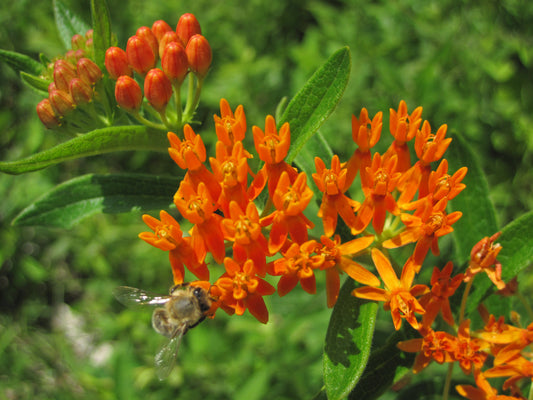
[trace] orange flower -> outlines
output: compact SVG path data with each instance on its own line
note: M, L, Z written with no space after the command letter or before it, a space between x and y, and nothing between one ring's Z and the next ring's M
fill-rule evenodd
M483 350L489 346L486 342L480 339L473 338L470 332L470 320L466 319L459 326L457 339L455 347L453 350L453 357L455 361L458 361L461 368L466 376L473 370L480 369L483 365L487 357L487 353Z
M285 170L281 175L277 186L273 195L273 203L276 209L272 214L261 219L261 225L266 226L272 224L269 240L269 250L271 254L277 253L284 245L289 234L293 241L300 244L308 240L308 230L314 226L312 222L303 214L313 195L313 191L307 185L305 172L300 173L291 187L289 175Z
M355 212L360 208L360 204L343 194L350 188L346 183L346 169L341 169L339 157L334 155L331 162L331 169L326 169L325 163L318 157L315 157L315 164L317 173L312 174L313 179L320 191L324 193L320 209L318 215L323 220L324 232L327 237L332 236L335 232L338 216L339 214L348 227L355 231L356 221Z
M184 263L190 271L201 280L209 280L209 271L205 263L199 261L197 256L192 246L190 237L183 237L179 223L170 215L165 210L160 211L160 221L149 215L143 215L143 220L154 232L143 232L139 234L139 237L148 243L164 251L169 251L169 257L172 269L175 284L181 284L184 280Z
M236 108L235 113L233 113L227 100L223 98L220 101L220 105L221 117L215 114L214 118L216 134L219 140L224 143L229 153L232 153L232 148L235 143L244 140L246 129L247 129L245 112L242 105L240 105Z
M204 164L206 160L206 148L200 135L196 135L190 125L186 124L183 129L184 131L184 141L180 140L177 135L172 132L168 132L168 138L171 146L168 150L171 157L180 168L187 170L186 179L193 183L194 188L197 188L200 182L203 182L208 188L212 198L216 201L220 193L221 189L220 185L211 172L210 173Z
M456 389L459 394L471 400L517 400L518 398L513 396L499 395L496 389L492 388L481 371L476 370L474 374L477 387L469 385L457 385Z
M194 225L190 232L191 234L193 246L200 260L204 260L207 249L211 252L216 262L221 263L225 255L224 237L221 228L221 223L222 217L214 212L217 210L215 203L212 199L204 183L200 182L197 192L189 181L183 180L180 185L178 190L174 196L174 202L179 212Z
M423 322L424 326L430 326L439 312L441 312L443 318L450 326L454 326L455 322L450 308L449 299L455 292L463 280L463 274L459 274L451 278L451 274L453 269L453 263L449 261L441 271L435 266L431 279L431 292L425 295L420 302L426 311L423 318Z
M409 204L414 208L417 208L413 215L401 213L401 219L405 226L405 230L395 237L384 242L382 247L389 248L396 248L413 242L417 242L413 255L413 260L418 269L420 268L430 247L435 255L439 255L438 239L443 236L453 231L452 225L463 215L458 211L447 214L445 211L448 199L445 196L434 205L430 196L428 196Z
M390 110L390 132L395 139L384 155L385 159L395 155L398 157L397 172L405 172L411 167L410 154L407 143L414 138L422 121L421 117L422 111L422 107L418 107L409 115L407 111L407 106L404 100L401 99L397 113L392 107Z
M510 377L503 383L503 389L506 389L510 387L515 387L519 380L526 379L533 381L533 362L527 359L521 354L522 349L519 345L512 343L499 351L494 360L494 367L484 372L487 378L496 377Z
M489 238L485 237L474 246L471 251L471 257L470 262L465 274L465 281L467 282L472 279L474 276L482 271L485 271L490 280L494 283L499 290L505 288L505 284L501 278L501 263L496 258L502 248L500 244L494 243L501 234L501 232L497 232Z
M366 175L366 167L370 166L372 160L370 150L379 141L382 128L382 112L377 113L372 120L370 120L366 108L362 108L359 118L352 114L352 139L359 146L345 166L347 170L346 185L350 186L359 171L361 178L362 185L368 185Z
M238 142L232 147L232 151L228 153L228 149L223 142L218 141L216 145L216 158L210 158L210 162L214 177L219 182L222 187L222 191L218 199L218 203L225 216L229 216L229 205L231 201L236 201L240 207L244 209L249 201L246 190L249 166L248 168L247 157L243 148L242 142Z
M430 172L431 172L430 163L441 159L452 140L451 138L445 138L447 128L446 124L442 125L438 130L436 134L431 134L431 127L428 121L423 122L422 129L418 131L415 140L415 150L419 160L415 165L419 168L422 178L419 190L419 198L425 197L428 193L428 180Z
M384 226L387 211L394 214L399 213L399 209L394 198L391 193L395 188L402 174L395 171L397 161L397 157L393 156L386 160L382 158L380 154L376 152L374 155L371 166L366 168L366 182L362 187L365 195L365 199L358 214L357 220L356 231L360 232L365 229L372 219L372 225L377 234L381 234Z
M257 174L249 189L249 197L254 200L263 189L268 180L268 190L271 197L283 172L287 173L292 183L296 179L297 173L296 169L287 164L284 160L288 153L290 145L290 128L288 123L283 124L278 134L274 118L269 114L265 121L265 133L257 126L253 126L253 134L255 147L260 159L266 163Z
M415 313L424 314L425 310L419 303L416 298L428 292L428 287L420 284L412 286L415 275L415 267L409 258L403 268L400 280L398 278L389 260L382 252L375 248L372 248L372 258L377 270L385 285L386 289L377 288L368 286L355 289L352 293L355 297L378 301L384 301L384 310L391 310L392 319L396 330L400 330L402 318L404 319L415 329L419 329L420 325L416 319Z
M259 216L256 206L253 202L249 202L246 208L246 213L242 209L235 201L231 201L229 208L229 218L222 220L222 228L225 238L234 242L233 247L233 259L244 262L247 259L252 259L258 275L264 277L266 273L266 257L268 254L268 246L267 241L262 232Z
M296 243L292 243L288 249L282 253L283 257L268 264L270 274L276 276L281 275L277 288L278 294L283 296L290 292L299 282L301 286L308 294L316 294L316 283L314 270L320 267L324 262L324 256L316 254L319 245L315 240L310 240L300 245Z
M447 196L448 200L453 199L458 194L467 186L461 182L466 175L467 171L467 167L462 167L451 176L447 174L448 170L448 163L446 159L443 159L436 171L431 171L428 182L428 190L433 196L433 200L437 201Z
M230 314L235 313L242 316L247 308L253 316L263 323L268 322L268 311L264 302L263 296L275 293L275 288L255 274L255 268L252 260L247 260L242 266L229 257L224 258L224 264L226 271L216 282L211 292L214 296L218 297L219 306Z
M375 240L373 235L357 238L345 243L341 243L340 235L335 235L333 240L323 235L321 238L322 248L318 249L318 253L325 256L324 264L319 268L326 271L326 281L327 303L328 307L333 307L337 300L340 288L340 274L344 272L358 282L371 286L380 286L380 280L373 274L356 262L351 259L361 253Z
M416 358L413 368L413 372L417 374L429 365L429 363L433 360L440 364L454 361L451 353L453 349L456 338L447 332L439 331L434 331L429 327L423 329L423 338L418 338L400 342L396 346L401 350L407 352L415 352L419 353Z

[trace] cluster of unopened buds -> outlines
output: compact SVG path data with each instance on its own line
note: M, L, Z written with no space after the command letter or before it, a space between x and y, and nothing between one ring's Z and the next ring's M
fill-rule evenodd
M95 87L102 79L103 73L93 60L92 29L83 36L78 34L73 36L71 41L72 47L64 56L58 57L50 64L41 78L51 81L48 87L49 96L37 105L37 114L44 125L50 129L62 127L68 130L75 131L83 130L94 126L95 120L94 116L99 112L94 108L93 100L96 92ZM63 126L66 122L70 126Z
M419 372L433 360L439 363L458 362L465 373L474 373L478 387L459 386L457 391L468 397L472 391L492 391L484 377L510 376L507 385L517 394L517 380L533 377L533 363L522 353L533 341L533 323L527 329L509 326L488 313L483 314L486 324L480 331L470 331L470 320L464 318L464 299L459 324L455 323L448 300L463 281L469 287L477 273L486 272L498 289L506 289L496 257L501 247L494 242L499 235L484 239L473 249L470 265L465 273L454 274L451 261L441 270L435 268L429 285L414 283L428 252L439 255L439 238L453 231L452 225L462 216L461 212L447 212L447 203L466 188L462 181L467 172L466 166L449 175L447 160L442 158L451 141L446 135L447 126L443 125L433 134L428 121L421 122L421 106L408 115L406 103L400 102L399 110L390 110L390 132L395 140L383 154L371 150L381 138L382 112L370 118L365 108L352 121L352 138L358 146L351 158L343 162L334 154L329 168L321 158L315 158L316 173L311 175L322 196L318 215L323 221L323 236L311 238L312 223L305 214L313 195L307 175L284 161L290 146L290 128L288 122L278 128L272 115L266 118L264 130L256 126L252 129L255 148L263 166L254 174L248 163L254 156L243 145L247 124L242 105L232 111L225 99L220 102L221 116L214 115L217 139L214 157L209 158L210 169L206 166L207 157L203 139L185 124L183 139L172 132L168 132L170 156L186 173L173 199L184 223L190 227L185 235L178 221L163 209L159 219L146 215L142 217L153 232L143 232L139 236L152 245L168 252L175 284L184 283L185 267L200 280L189 283L208 290L213 301L211 317L219 307L229 314L241 315L247 310L261 322L267 323L268 313L263 297L275 293L284 296L299 284L309 294L316 293L315 272L324 271L326 278L327 305L331 308L338 299L341 274L345 273L361 285L351 293L358 298L384 302L384 309L390 311L395 328L399 330L404 319L423 337L400 343L402 350L419 352L414 371ZM403 267L399 279L388 250L415 243L414 248ZM358 175L364 198L362 204L347 196ZM379 277L353 259L360 256L370 254ZM450 328L449 332L432 330L432 326L439 313ZM481 369L490 353L494 356L494 367L483 373ZM264 279L267 275L280 277L276 288ZM349 234L338 235L339 215ZM413 140L417 160L413 163L408 145ZM218 276L210 283L211 272ZM440 161L433 171L430 165Z
M139 28L134 36L129 38L125 51L118 47L110 47L106 52L105 65L110 77L115 80L115 96L117 104L143 124L162 129L180 130L185 122L190 122L199 100L203 82L212 61L211 49L207 40L201 33L201 27L193 14L185 14L180 17L175 31L163 20L154 21L152 28L144 26ZM181 93L182 84L189 73L191 73L187 102L184 110L182 110ZM155 122L143 115L140 110L143 105L143 91L140 84L134 78L134 72L139 81L144 81L144 97L149 102L144 108L145 113L158 116L161 122ZM167 107L174 97L174 108ZM162 68L156 68L159 60ZM196 76L196 85L192 76Z

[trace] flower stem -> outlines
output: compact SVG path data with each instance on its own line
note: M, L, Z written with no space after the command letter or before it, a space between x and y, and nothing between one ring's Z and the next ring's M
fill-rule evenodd
M151 121L148 120L140 115L139 112L134 112L136 113L132 113L132 114L138 121L144 125L160 130L167 130L167 129L164 125L155 123Z
M448 400L451 383L452 374L454 365L453 361L452 363L449 363L448 370L443 391L442 400Z

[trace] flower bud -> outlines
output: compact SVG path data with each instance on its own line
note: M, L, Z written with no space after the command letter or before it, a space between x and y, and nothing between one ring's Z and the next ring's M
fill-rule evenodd
M49 100L52 107L55 112L57 116L65 116L69 114L75 107L75 105L69 93L65 91L61 90L53 90L49 95Z
M69 90L70 88L70 94L73 100L76 105L80 105L85 104L91 101L93 96L93 92L91 86L85 81L80 78L75 78L70 81Z
M204 36L198 34L191 37L187 45L186 50L188 61L191 70L197 74L199 78L205 77L210 66L212 59L212 54L210 46L207 40Z
M76 71L72 64L65 60L62 59L55 61L54 66L53 75L55 84L57 89L62 90L68 92L69 88L69 83L71 79L77 77Z
M82 49L79 49L75 51L75 56L76 62L81 58L85 57L86 55L86 51Z
M159 54L160 58L162 58L164 51L164 50L168 44L174 42L181 43L180 40L175 32L171 30L171 31L165 33L159 42Z
M48 90L49 95L53 90L57 90L57 88L54 82L53 81L49 84L48 89Z
M136 32L136 36L140 37L147 41L157 59L158 55L159 57L158 47L159 49L158 41L156 37L153 33L149 27L143 26L139 28L138 28Z
M77 68L78 76L89 85L92 85L99 81L102 78L103 74L99 67L91 60L87 58L80 58L77 63Z
M121 76L126 75L131 77L133 73L132 69L129 67L126 52L122 49L118 47L111 47L107 49L105 56L105 65L108 72L111 78L115 80Z
M165 21L161 20L158 20L153 23L152 27L152 31L155 36L156 37L158 42L161 40L165 33L170 32L168 31L173 31L171 27Z
M51 105L49 99L45 99L37 104L36 109L39 118L46 128L51 129L59 126L60 122Z
M169 79L173 82L181 83L184 79L188 71L188 64L187 55L182 45L176 42L171 42L165 47L161 61L161 65L162 69Z
M85 34L85 38L88 39L86 40L93 39L93 29L89 29Z
M138 83L132 78L126 75L118 77L115 87L115 97L117 102L119 106L127 111L134 112L138 111L140 109L143 97L141 89Z
M72 50L74 50L83 49L85 46L86 39L81 35L80 34L76 34L72 36L71 41L71 46Z
M201 28L199 23L194 15L190 13L186 13L181 16L179 20L176 28L176 32L181 41L184 46L186 46L188 42L191 37L197 34L201 34Z
M161 69L153 68L146 74L144 85L144 92L147 99L154 109L160 112L164 111L172 95L172 87L170 81Z
M131 36L127 43L126 51L128 63L133 70L141 75L143 75L155 66L156 58L149 43L143 38L136 36Z

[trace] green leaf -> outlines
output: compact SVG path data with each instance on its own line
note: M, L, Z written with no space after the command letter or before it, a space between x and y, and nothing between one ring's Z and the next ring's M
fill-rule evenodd
M502 263L502 278L506 282L514 277L521 271L533 263L533 210L521 216L504 227L501 235L497 241L502 247L497 259Z
M468 172L463 181L466 185L465 189L455 198L450 203L451 209L463 212L462 218L453 225L454 230L453 235L456 247L457 255L456 259L463 265L470 257L470 252L473 246L485 236L490 236L498 231L494 207L489 197L488 183L476 156L467 142L459 133L452 135L453 139L449 148L445 155L449 163L449 171L450 175L463 166L468 167Z
M20 74L22 81L29 86L29 87L45 94L48 96L48 87L51 81L47 80L31 74L21 71Z
M14 225L42 225L51 227L70 228L85 218L97 213L120 213L135 210L144 212L157 209L166 209L172 202L173 196L178 186L179 178L162 177L140 174L102 175L90 174L75 178L56 187L20 213L13 222Z
M40 75L43 71L44 67L38 62L26 55L19 53L0 49L0 59L6 63L17 72L24 72L35 75Z
M95 61L102 70L104 70L105 52L111 45L111 29L109 8L106 0L91 0L91 10L93 30L93 41Z
M349 399L362 399L369 400L376 399L407 373L411 370L416 354L403 352L396 347L397 343L411 338L404 333L404 329L393 333L384 345L373 350L368 361L365 371L354 390L349 394Z
M84 157L117 151L146 150L165 151L168 147L168 141L166 135L161 131L153 130L143 126L121 126L98 129L60 144L52 148L20 160L7 162L0 162L0 172L11 174L19 174L34 171L69 160Z
M333 400L345 398L353 389L363 374L370 354L378 305L374 302L370 302L353 297L351 293L355 286L354 280L348 278L341 288L338 300L333 310L327 333L323 360L325 385L328 399Z
M347 85L351 68L350 52L348 47L344 47L333 54L322 67L317 70L304 86L289 103L279 123L280 125L286 121L290 122L291 140L291 146L286 159L286 163L291 163L300 151L305 143L320 127L335 109Z
M318 201L321 201L322 195L314 183L311 174L316 172L314 160L315 157L319 157L329 166L334 153L321 133L318 132L309 138L295 158L294 162L302 172L306 173L308 177L308 184L313 190Z
M54 0L53 5L55 20L60 37L67 49L71 49L71 38L76 34L84 35L89 30L89 26L78 17L72 13L70 9L60 0Z

